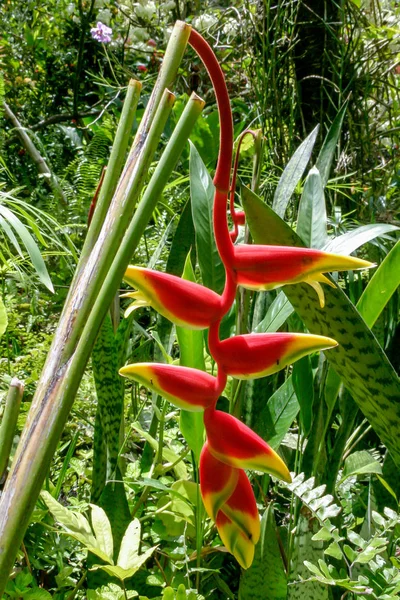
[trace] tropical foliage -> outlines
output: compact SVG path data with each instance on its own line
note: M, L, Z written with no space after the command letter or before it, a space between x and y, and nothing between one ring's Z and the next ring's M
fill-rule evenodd
M398 468L400 464L399 261L399 7L389 0L332 2L255 0L239 3L89 0L35 3L10 0L3 6L0 51L0 283L0 598L15 598L258 599L398 598L400 591L400 528Z

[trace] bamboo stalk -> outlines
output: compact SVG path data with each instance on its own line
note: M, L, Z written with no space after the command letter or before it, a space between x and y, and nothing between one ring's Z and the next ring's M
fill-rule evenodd
M94 307L98 306L96 299L101 290L102 305L107 310L120 282L113 278L114 288L102 286L130 221L161 133L174 100L173 94L164 88L164 84L174 78L185 48L191 27L178 22L171 37L156 87L148 106L112 201L102 228L90 254L81 257L86 263L70 293L35 395L26 425L19 444L0 503L0 594L3 592L17 552L71 407L102 319ZM92 327L89 340L81 332L86 328L90 314Z
M93 217L90 223L90 227L86 237L82 253L86 257L91 250L99 234L107 213L110 203L115 191L124 165L126 153L139 99L142 84L138 81L132 79L129 83L126 96L117 129L106 172L99 195ZM80 265L80 269L84 265Z
M5 407L0 428L0 483L5 473L7 468L7 467L19 413L21 400L23 395L24 386L22 382L16 378L12 378L5 402Z

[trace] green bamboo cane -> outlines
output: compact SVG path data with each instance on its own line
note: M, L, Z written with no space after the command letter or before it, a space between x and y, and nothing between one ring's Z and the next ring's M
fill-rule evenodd
M143 116L143 120L149 128L148 135L137 135L129 158L100 233L91 253L87 258L87 262L70 295L68 306L61 321L39 383L33 404L0 503L0 594L4 589L8 576L37 498L43 481L73 401L97 332L102 321L94 315L92 321L91 342L81 335L122 238L132 213L155 149L155 143L159 137L174 99L173 95L158 85L154 96L156 100L149 102L148 111L152 117ZM168 48L169 60L165 69L161 71L161 80L166 81L173 79L185 48L191 28L181 23L176 27ZM110 293L102 295L106 303L105 313L118 286L118 281ZM161 96L158 105L156 101Z
M15 486L25 490L25 486L29 486L30 490L25 499L25 509L30 512L33 508L41 487L42 481L62 431L65 420L76 393L99 328L109 307L110 299L115 293L135 246L140 238L134 230L138 227L143 231L155 205L157 199L169 177L189 136L194 124L204 105L203 101L193 94L182 116L160 161L161 166L155 170L152 179L162 180L163 183L150 183L142 199L148 208L141 210L141 218L136 220L136 227L130 226L89 318L73 357L67 367L62 381L68 385L59 385L55 391L52 405L44 405L40 418L41 429L47 432L46 439L37 444L32 435L28 436L27 444L21 456L19 467L12 476L15 480ZM0 544L0 587L3 582L2 577L3 569L7 564L3 558L2 550L7 548L5 543L10 536L15 535L14 529L25 524L20 522L24 514L18 514L13 506L13 498L10 492L7 505L3 494L0 510L8 511L8 518L3 525L0 515L0 529L3 533ZM35 461L25 460L27 456L35 454Z
M125 162L127 149L142 85L140 82L132 79L129 82L126 96L117 129L106 172L97 201L96 206L85 241L82 253L83 256L87 256L91 250L99 234L107 213L110 203L115 191ZM80 270L83 266L83 261L80 261ZM77 271L74 276L77 277Z
M5 407L0 428L0 483L7 467L19 413L20 405L23 394L24 387L23 383L14 377L11 381L7 396L5 402Z

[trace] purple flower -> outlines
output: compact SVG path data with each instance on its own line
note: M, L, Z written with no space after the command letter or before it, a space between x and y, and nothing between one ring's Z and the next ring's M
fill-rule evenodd
M106 25L99 21L98 23L97 21L97 26L93 28L91 28L91 32L92 38L99 42L106 43L112 42L111 41L111 39L112 29Z

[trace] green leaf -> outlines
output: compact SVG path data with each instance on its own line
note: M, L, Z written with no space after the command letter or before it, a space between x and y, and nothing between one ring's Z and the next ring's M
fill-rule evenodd
M34 588L23 595L24 600L51 600L52 596L47 590L40 588Z
M205 371L204 353L203 346L203 332L198 330L191 330L177 326L176 329L180 350L180 365L195 368ZM202 447L204 443L204 431L203 414L200 412L193 412L182 410L180 412L180 429L189 447L192 451L198 464ZM196 281L189 254L186 260L182 278L194 282Z
M382 475L382 465L375 459L372 456L367 450L360 450L362 451L355 452L346 458L343 471L342 480L343 481L350 476L362 474L377 474Z
M324 310L320 307L316 293L307 284L285 286L285 293L311 333L332 337L338 341L338 347L327 351L325 355L382 441L388 448L394 460L400 465L400 411L399 407L400 389L400 381L382 349L354 306L339 287L333 288L324 285L326 304ZM291 228L254 194L247 193L242 199L251 233L256 244L276 244L302 246L301 241Z
M8 325L8 321L6 309L3 300L1 296L0 297L0 337L4 334L6 330Z
M278 542L278 537L274 514L273 504L270 503L261 520L261 532L260 539L256 546L254 560L250 568L243 572L240 580L239 595L239 600L285 600L287 597L287 578Z
M3 205L0 204L0 213L14 229L23 243L30 257L33 266L41 282L53 293L54 289L51 280L37 244L25 226L13 212Z
M333 542L325 549L324 554L327 555L331 556L336 559L341 560L343 557L343 555L339 545L337 542Z
M68 509L59 503L46 491L42 491L41 496L55 519L64 527L66 533L84 545L85 548L106 562L110 562L110 558L100 547L92 531L88 521L82 514Z
M129 578L133 576L148 559L152 554L157 547L152 547L141 555L137 555L130 558L130 565L127 569L117 565L116 566L108 565L94 565L92 570L96 570L99 569L103 570L108 574L116 577L122 581ZM121 546L122 549L122 543Z
M309 569L318 576L323 575L315 565L317 561L321 568L320 562L323 555L323 542L319 541L313 541L312 538L319 527L319 522L306 512L301 511L299 516L293 543L293 551L289 581L293 582L288 588L288 599L292 600L300 598L302 600L328 600L328 590L327 586L319 581L314 581L298 582L299 578L307 579L309 576Z
M324 251L346 255L350 254L364 244L382 235L398 230L398 226L387 224L371 224L358 227L331 240L323 247Z
M314 386L313 379L313 375L310 358L309 356L305 356L296 362L293 366L293 372L292 376L293 382L293 386L300 408L300 417L304 435L308 436L311 430L313 419Z
M294 311L292 306L283 291L280 291L270 306L265 316L256 327L254 331L258 333L277 332L280 328Z
M104 510L100 507L94 504L90 504L92 511L91 516L92 526L99 547L101 551L108 556L110 564L113 562L113 538L110 523Z
M291 197L303 174L311 156L318 132L318 125L300 145L294 153L281 176L274 195L273 204L273 209L279 216L283 218L288 204Z
M213 227L213 216L214 186L210 176L197 150L194 145L190 142L190 159L189 163L190 183L190 189L192 205L192 212L196 238L197 255L203 283L207 287L212 289L218 293L222 293L224 287L225 273L221 260L218 253L215 241Z
M324 192L321 177L317 168L313 167L308 174L300 201L298 213L297 229L297 233L307 247L321 248L326 244L327 238L327 219Z
M134 519L129 525L122 540L119 554L117 562L118 566L124 569L129 569L138 556L140 543L141 531L140 523L138 519Z
M299 404L294 390L291 375L270 398L257 418L258 425L257 431L265 436L270 446L276 450L280 445L284 437L298 414L299 408Z
M374 273L358 302L357 307L369 327L372 327L395 291L400 284L400 239L387 255L379 267Z
M316 166L320 172L322 184L324 189L328 181L330 172L336 149L345 113L347 109L348 102L346 101L335 118L326 136L316 162Z

